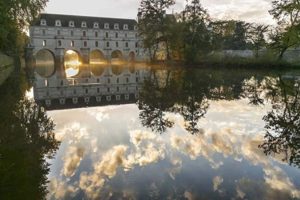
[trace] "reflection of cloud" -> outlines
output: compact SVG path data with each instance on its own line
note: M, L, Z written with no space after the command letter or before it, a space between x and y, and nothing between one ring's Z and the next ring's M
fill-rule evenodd
M56 179L52 179L49 184L48 191L49 189L49 194L47 194L51 197L53 197L56 199L67 199L68 197L72 198L73 196L74 198L78 190L78 189L73 186L67 184L61 181L59 181Z
M217 176L213 178L213 187L214 191L216 191L220 188L219 187L223 182L223 178L219 176Z
M184 193L184 197L188 200L195 200L196 199L192 193L188 191L185 191Z
M284 192L285 191L289 193L293 198L300 198L300 192L294 185L290 180L287 175L287 174L282 171L283 170L278 167L274 167L270 165L264 168L265 175L265 179L267 185L268 184L272 189L282 191Z
M84 148L78 147L70 147L69 150L66 155L63 159L64 160L63 175L67 177L75 176L74 175L76 170L79 166L84 154Z

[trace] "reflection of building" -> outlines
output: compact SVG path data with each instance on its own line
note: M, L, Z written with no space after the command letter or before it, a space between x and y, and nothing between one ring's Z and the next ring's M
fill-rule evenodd
M36 74L34 86L34 98L39 104L43 105L48 109L59 109L76 107L89 106L109 105L114 104L135 103L137 99L144 80L148 75L148 71L144 68L135 70L133 66L111 66L109 67L103 67L99 69L99 73L97 76L93 76L89 78L76 77L72 78L45 78Z
M90 64L103 64L118 61L141 61L145 59L144 50L140 48L140 41L138 35L136 20L126 19L103 18L95 17L73 16L65 15L41 14L39 18L30 28L30 37L31 41L27 51L27 61L32 68L36 67L39 74L47 77L55 75L61 77L65 76L66 65L65 61L67 52L71 51L77 54L78 58L77 63L81 65L81 76L90 76Z

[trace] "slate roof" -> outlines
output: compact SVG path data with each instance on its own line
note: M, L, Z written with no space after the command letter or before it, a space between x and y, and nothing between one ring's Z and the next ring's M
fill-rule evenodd
M109 23L110 27L110 29L114 29L114 24L119 24L119 30L123 30L123 25L126 24L128 25L128 30L134 30L134 26L137 24L136 20L132 19L111 18L97 17L84 16L68 15L54 14L50 14L42 13L44 14L40 14L39 18L31 25L36 26L40 26L40 23L41 19L45 19L47 23L47 26L55 26L55 21L57 20L61 20L61 26L64 27L69 27L69 21L74 21L74 27L81 28L81 24L84 20L87 24L87 28L92 28L94 27L94 23L97 22L99 23L99 27L100 29L104 29L104 25L105 23Z

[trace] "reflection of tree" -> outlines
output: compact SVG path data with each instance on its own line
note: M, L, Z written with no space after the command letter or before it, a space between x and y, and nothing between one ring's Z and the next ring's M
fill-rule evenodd
M169 112L174 103L174 93L170 92L176 87L176 84L171 80L170 71L162 76L158 77L155 71L154 71L149 79L144 82L144 86L143 90L140 95L140 98L138 104L140 110L140 118L143 126L150 128L154 131L161 133L165 132L167 128L173 127L174 123L167 118L165 112Z
M249 99L249 103L255 105L260 105L264 104L264 100L261 96L262 90L260 82L255 78L253 76L251 79L244 81L244 85L243 90L244 88L243 95Z
M275 95L272 99L273 110L264 117L264 121L266 122L266 126L267 134L266 132L264 143L260 146L264 151L265 153L269 155L273 153L278 154L285 154L284 160L289 161L290 164L300 166L300 88L299 84L292 81L284 81L280 79L276 82L276 85L268 86L269 89L275 88L269 91L268 95L270 96L270 94Z
M0 101L0 107L1 111L0 116L0 130L1 128L0 140L0 199L45 199L47 192L47 176L49 172L49 165L45 160L52 157L59 146L59 142L55 140L53 130L55 125L47 116L44 110L33 102L24 98L24 91L18 90L16 88L21 88L18 81L15 79L9 79L0 89L0 91L3 91ZM10 91L15 88L17 90Z

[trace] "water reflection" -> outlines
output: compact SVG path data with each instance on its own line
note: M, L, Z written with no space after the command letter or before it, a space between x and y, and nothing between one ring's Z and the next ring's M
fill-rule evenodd
M0 106L0 131L1 129L0 140L0 199L45 199L48 192L47 187L47 176L50 171L50 167L46 160L53 158L59 146L59 142L54 137L54 122L48 118L43 108L39 107L33 102L24 97L26 86L22 77L16 77L11 77L0 89L1 93Z
M64 83L60 86L35 88L35 95L44 100L50 99L52 95L47 96L45 90L54 93L53 98L70 100L76 104L75 98L79 95L85 105L98 106L71 110L60 110L50 111L49 115L56 121L56 138L62 141L61 147L52 162L48 199L176 199L300 199L300 172L293 166L299 166L298 134L299 130L299 85L296 79L286 79L281 72L241 70L188 70L168 68L137 68L130 66L107 66L98 76L94 75L89 79L76 79L72 82ZM58 108L69 108L62 105ZM53 85L50 78L48 84ZM101 101L92 105L93 101ZM288 167L286 160L292 165Z

